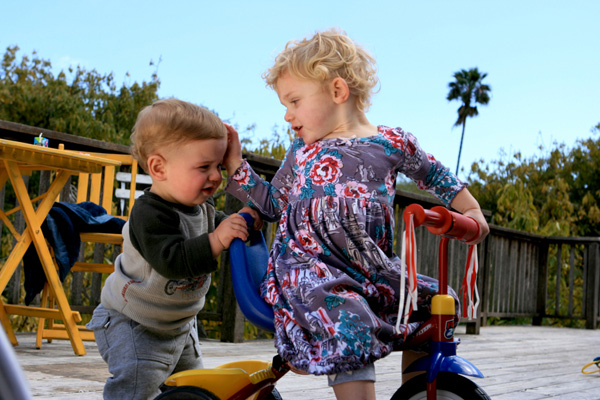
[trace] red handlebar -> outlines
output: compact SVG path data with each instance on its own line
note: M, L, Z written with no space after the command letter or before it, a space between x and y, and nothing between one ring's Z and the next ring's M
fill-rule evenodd
M423 225L433 234L439 235L460 240L464 242L468 242L476 238L479 233L479 225L474 219L455 212L450 211L443 207L439 206L435 206L428 210L417 204L411 204L405 210L403 216L405 222L408 226L410 215L413 215L413 222L415 227Z

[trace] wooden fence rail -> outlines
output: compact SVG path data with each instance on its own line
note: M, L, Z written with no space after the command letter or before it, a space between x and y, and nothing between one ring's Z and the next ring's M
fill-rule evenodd
M597 329L600 319L599 293L600 289L600 238L562 237L546 237L491 225L490 235L478 246L479 270L477 282L480 301L477 319L467 322L469 332L478 333L479 327L490 322L492 318L526 318L536 325L544 324L547 319L582 321L586 329ZM228 255L226 251L221 258L221 267L215 280L218 284L212 299L207 300L217 305L199 314L199 320L206 325L217 323L222 341L238 342L243 340L245 322L234 297L231 282ZM51 148L65 142L69 148L85 151L117 153L128 153L127 147L0 120L0 137L30 143L40 132L51 139ZM99 300L100 278L77 275L71 281L72 304L82 312L90 312ZM418 272L430 276L437 276L437 260L439 237L430 234L422 227L416 229L418 249ZM449 284L458 291L461 287L467 256L467 245L451 240L449 251ZM400 216L407 204L418 203L428 208L440 203L427 196L399 191L395 197L397 253L400 253L400 239L404 227ZM251 154L245 154L254 169L270 180L279 166L279 161ZM10 303L18 303L22 295L21 279L17 276L2 295ZM241 208L241 203L227 194L225 204L225 212L235 212ZM41 174L39 178L32 176L31 181L39 179L39 185L46 185L50 175ZM4 190L0 193L0 207L4 208L5 195ZM19 224L20 213L15 213L16 229L23 229ZM107 255L102 249L95 255L100 259Z

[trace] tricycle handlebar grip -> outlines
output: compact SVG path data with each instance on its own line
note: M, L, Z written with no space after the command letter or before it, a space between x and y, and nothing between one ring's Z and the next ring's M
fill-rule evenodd
M449 214L452 219L452 223L449 229L441 234L445 236L458 239L464 242L470 242L479 236L479 225L473 218L465 216L459 213L449 211L443 207L437 206L432 208L432 211L443 211Z
M452 217L449 211L442 207L434 207L431 209L425 209L421 206L417 204L411 204L404 210L404 222L408 225L408 220L412 214L413 218L413 222L415 227L423 225L427 227L432 233L440 235L444 233L450 229L452 225Z
M465 242L469 242L477 237L479 233L479 228L478 224L474 219L455 212L450 211L443 207L439 206L435 206L428 210L417 204L411 204L405 209L404 214L405 224L408 224L408 218L413 214L413 221L415 228L424 224L431 233L457 239Z

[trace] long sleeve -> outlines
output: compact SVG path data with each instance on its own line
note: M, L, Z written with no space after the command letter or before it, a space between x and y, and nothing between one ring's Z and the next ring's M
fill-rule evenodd
M184 235L181 228L181 216L170 206L152 196L146 195L138 200L131 214L129 222L129 228L132 244L149 265L165 278L172 279L180 279L209 274L217 269L218 263L213 258L208 236L208 229L201 229L198 235ZM211 217L207 215L197 215L197 220Z
M225 190L236 197L249 206L256 209L263 217L266 221L273 222L278 220L288 204L289 192L293 182L294 174L292 163L294 159L293 150L293 145L288 152L280 168L277 172L272 181L268 182L262 178L254 171L245 159L242 164L234 174L229 178Z

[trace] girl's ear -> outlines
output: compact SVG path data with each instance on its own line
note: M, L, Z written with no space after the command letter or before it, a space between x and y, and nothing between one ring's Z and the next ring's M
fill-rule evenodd
M147 163L148 167L148 172L152 179L157 181L161 181L166 179L166 161L160 154L154 154L148 157Z
M332 80L330 85L332 91L334 103L341 104L347 101L350 96L350 92L349 87L347 83L342 77L337 77Z

